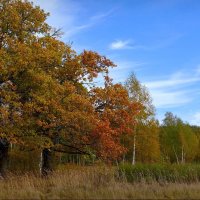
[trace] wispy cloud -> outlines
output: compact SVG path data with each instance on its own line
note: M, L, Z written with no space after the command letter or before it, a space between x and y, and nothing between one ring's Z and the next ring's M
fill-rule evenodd
M192 101L193 99L190 94L189 96L188 93L190 93L190 91L184 91L186 90L178 91L167 91L163 90L159 89L161 90L150 90L151 95L153 99L153 102L157 109L158 108L168 108L179 107Z
M74 35L80 32L85 29L89 28L94 25L91 23L86 24L77 26L75 26L71 27L69 30L64 32L64 39L69 38Z
M144 50L150 51L160 49L171 46L172 45L177 41L185 35L182 33L175 33L172 35L168 35L159 39L153 40L154 41L150 44L141 45L141 48Z
M188 120L190 124L196 125L200 125L200 111L197 112L193 113L192 112L189 116L189 119Z
M72 26L76 22L77 18L76 16L79 11L80 11L81 7L81 5L77 2L70 0L65 0L65 3L63 7L62 1L58 0L53 0L49 1L43 0L32 0L35 5L39 5L45 12L49 12L50 13L50 17L48 17L48 20L47 20L49 24L57 28L68 28Z
M110 70L110 76L113 78L114 82L119 82L124 83L124 82L127 78L132 72L137 72L135 71L141 70L146 63L138 61L129 61L125 60L127 61L121 60L114 60L114 62L117 66L117 67Z
M113 41L109 46L109 49L114 50L129 49L140 49L145 48L144 46L135 44L133 40L117 40Z
M32 0L32 1L35 5L39 5L42 9L44 9L49 12L57 8L58 4L58 0L53 0L49 1L43 0Z
M200 65L198 65L196 69L196 74L199 75L200 75Z
M148 87L148 88L153 89L161 88L174 87L182 86L186 84L189 85L187 84L192 84L196 82L200 81L200 76L190 76L183 74L180 72L178 73L176 73L172 75L167 79L154 81L148 82L143 83Z
M188 103L194 100L196 94L197 95L198 95L199 89L195 87L195 83L200 82L200 75L199 75L195 73L190 73L186 72L184 73L180 71L169 76L170 77L166 79L156 80L157 81L144 82L144 86L145 84L149 89L153 99L153 102L157 108L167 108L178 107Z
M113 50L129 49L136 50L141 50L150 51L155 50L166 47L171 45L176 41L184 35L182 34L176 34L172 36L169 36L163 39L163 38L159 40L153 41L152 44L137 44L137 42L131 39L127 40L116 40L112 42L109 46L110 49Z
M99 20L101 20L109 16L115 11L116 11L117 8L112 8L114 9L111 9L103 13L99 13L91 17L90 20L94 21Z
M112 42L109 47L111 47L109 48L115 50L124 49L128 49L132 47L131 44L132 43L128 40L123 41L121 40L117 40L113 42Z
M62 28L62 29L64 33L63 39L69 40L70 38L76 34L80 33L81 31L86 30L94 26L102 21L112 14L116 8L105 11L99 12L83 20L81 17L82 11L83 11L82 7L81 2L69 0L65 0L64 2L60 0L53 0L49 1L43 0L33 0L34 5L38 5L43 9L48 12L50 12L50 16L48 19L49 24L57 28Z
M110 10L104 13L94 15L87 20L87 22L81 25L77 25L71 26L69 30L67 31L65 31L65 38L67 37L71 37L71 36L80 32L83 30L90 28L96 25L104 19L108 17L113 11L113 9Z
M109 74L111 78L112 78L114 83L121 83L123 84L127 78L131 73L131 72L135 72L141 69L146 63L144 63L137 61L121 61L113 59L115 64L118 66L109 70ZM100 75L99 77L95 79L95 82L97 82L99 87L103 87L104 85L104 81L102 76Z

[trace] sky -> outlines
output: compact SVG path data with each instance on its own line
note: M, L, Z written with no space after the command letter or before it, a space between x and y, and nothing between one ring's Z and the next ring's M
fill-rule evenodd
M164 114L169 111L186 121L194 125L200 125L200 11L200 0L98 0L33 0L34 4L38 5L46 11L51 13L47 21L51 25L56 28L61 28L63 33L62 40L67 43L72 43L72 47L79 53L85 49L96 51L110 59L119 66L109 72L115 82L123 83L130 74L134 72L141 83L147 87L153 99L153 103L156 108L156 116L161 122L164 117Z

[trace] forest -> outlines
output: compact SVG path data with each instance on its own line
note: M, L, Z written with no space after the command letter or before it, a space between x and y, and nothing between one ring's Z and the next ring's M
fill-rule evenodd
M30 173L37 174L31 179L37 179L37 176L53 178L55 173L61 169L71 174L65 175L69 180L76 168L88 175L88 167L91 173L103 175L102 180L93 177L95 181L99 180L96 187L100 184L106 185L114 168L125 170L125 176L130 172L137 177L137 170L145 170L145 167L152 172L159 169L166 171L163 166L168 166L183 167L186 171L191 169L198 173L194 175L200 181L200 168L198 167L200 159L200 127L191 125L171 112L166 113L163 122L159 122L156 118L156 112L149 90L138 79L134 72L128 77L124 83L118 83L118 80L113 80L109 72L111 68L118 67L109 58L94 51L88 49L79 54L73 49L73 45L64 43L61 39L62 30L51 27L46 21L50 14L26 0L0 0L0 174L4 185L10 173L18 174L20 180L27 184L23 174ZM28 196L19 196L23 198L31 198L31 192ZM87 194L77 198L88 198ZM96 79L104 83L102 87ZM103 171L97 171L103 165ZM64 198L72 198L72 196L64 196ZM0 196L0 198L7 198L7 196ZM111 171L107 172L107 166ZM118 173L118 179L122 176ZM48 179L42 179L45 183ZM9 184L0 188L6 188ZM121 194L120 198L126 198ZM110 196L99 196L106 198ZM131 170L136 170L132 173Z

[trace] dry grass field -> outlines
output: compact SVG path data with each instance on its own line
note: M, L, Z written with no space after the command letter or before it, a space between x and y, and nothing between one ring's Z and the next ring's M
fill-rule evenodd
M148 183L144 181L141 181L137 183L128 183L125 179L116 177L116 169L103 166L93 167L68 166L63 169L58 170L50 176L46 178L41 178L40 176L32 174L15 175L9 174L6 179L0 181L0 199L200 199L200 183L198 182L188 184L186 183L159 183L155 181Z

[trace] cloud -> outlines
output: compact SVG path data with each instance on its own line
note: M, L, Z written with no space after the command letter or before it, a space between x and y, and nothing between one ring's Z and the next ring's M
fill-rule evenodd
M157 108L169 108L178 107L188 103L192 101L194 99L188 95L188 93L190 91L171 91L173 92L162 90L150 90L151 95L153 99L153 103L156 107Z
M113 42L112 42L109 47L110 49L114 50L125 49L129 49L134 47L132 46L131 45L131 41L129 40L121 41L123 40L117 40Z
M64 38L69 38L74 35L80 32L85 29L89 28L90 27L94 25L90 23L89 23L87 24L86 24L78 26L74 26L69 29L69 30L64 32Z
M43 0L33 0L34 5L38 5L43 9L48 12L50 12L50 16L47 21L52 26L57 28L61 28L64 33L63 39L69 40L74 35L79 33L84 30L88 29L94 26L100 22L101 20L105 19L112 14L115 9L111 9L107 11L104 11L100 13L97 13L87 18L83 18L81 17L83 12L84 11L82 7L81 2L69 0L62 1L60 0L53 0L49 1Z
M199 89L195 84L199 82L200 82L200 75L196 74L197 73L190 74L187 72L184 73L181 71L168 76L170 77L166 79L156 80L157 81L144 82L144 84L149 90L152 96L154 105L158 108L167 108L178 107L186 104L193 101L199 94Z
M114 9L111 9L106 12L97 14L91 17L90 20L94 21L103 19L111 15L116 9L117 8L112 8Z
M58 6L58 0L53 0L49 1L43 0L32 0L32 1L35 5L39 5L40 7L46 11L50 12L51 11L57 8Z
M118 66L110 70L110 76L113 78L114 82L119 82L123 83L132 72L135 72L142 69L142 67L147 63L136 61L129 61L125 60L127 61L119 60L114 60L114 63Z
M200 75L200 65L198 65L196 69L196 74L199 75Z
M113 79L113 83L121 83L123 84L129 75L133 72L140 70L146 63L144 63L137 61L121 61L113 59L115 64L117 65L117 67L111 68L109 71L109 76ZM104 85L104 81L102 76L100 75L99 77L95 79L95 81L99 87L103 87Z
M65 30L70 28L75 24L77 19L77 15L81 8L81 5L78 3L74 1L70 0L65 0L64 5L62 1L58 0L53 0L49 1L43 0L33 0L33 2L35 5L39 5L45 12L49 12L50 14L50 15L47 20L48 23L52 26L57 28L61 28L65 29Z
M65 38L69 37L68 38L82 31L83 30L90 28L94 26L102 20L109 16L112 12L112 10L111 10L107 12L106 12L103 14L101 14L95 15L89 18L86 23L85 23L81 25L77 25L77 26L75 25L71 27L70 28L69 30L65 31L65 35L64 38Z
M164 38L158 39L153 41L153 40L148 44L137 44L135 41L131 40L116 40L112 42L109 46L109 49L114 50L129 49L136 50L153 51L159 49L164 48L171 45L175 42L182 37L183 37L183 34L182 34L177 33L172 36L167 36Z
M200 125L200 112L196 112L195 114L190 117L191 118L190 123L196 125Z
M108 17L113 11L113 9L110 10L110 11L100 14L95 15L89 18L87 22L84 24L76 26L72 26L68 31L65 31L65 38L67 37L71 37L71 36L80 32L85 29L87 29L94 26L102 20Z
M191 76L181 75L181 73L177 73L172 75L170 75L172 76L168 79L161 80L149 82L145 82L144 84L149 88L152 89L161 88L178 86L182 86L186 84L190 84L200 81L200 77L199 76L189 77Z
M175 34L166 36L163 38L158 39L153 41L153 44L145 45L141 46L143 50L145 50L150 51L164 48L172 45L178 40L184 36L184 34L182 33L173 33Z

